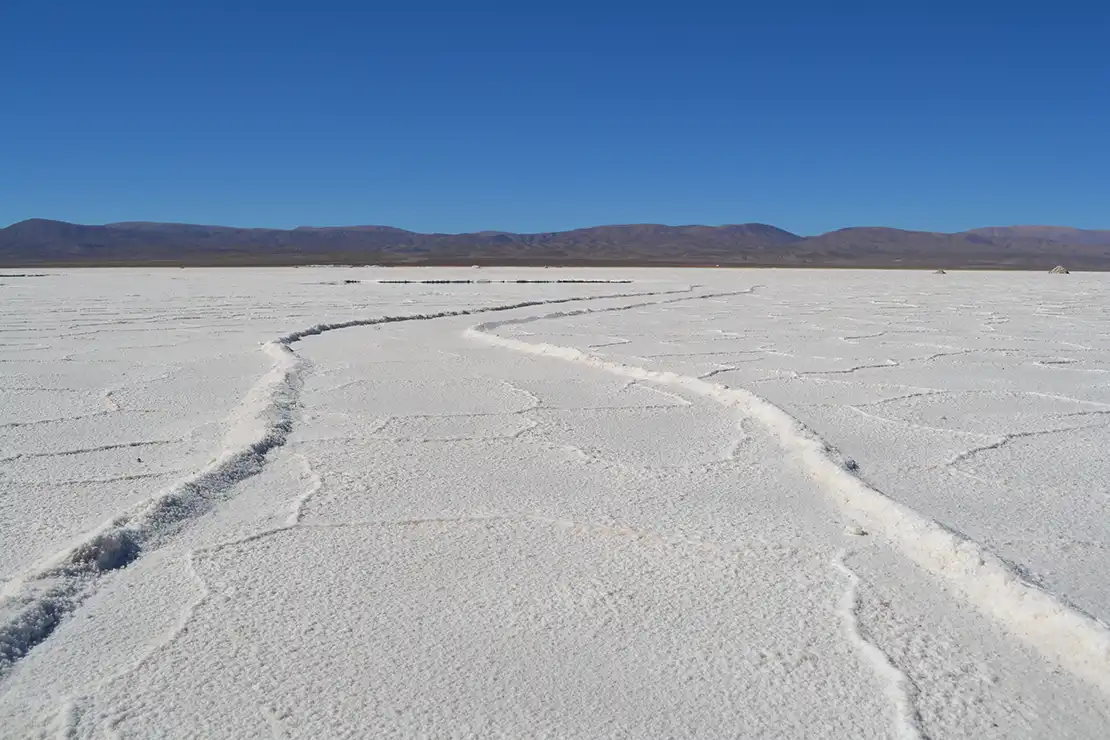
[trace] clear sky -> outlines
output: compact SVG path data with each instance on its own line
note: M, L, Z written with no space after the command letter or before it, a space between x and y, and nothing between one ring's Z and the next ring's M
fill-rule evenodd
M731 223L763 221L806 234L857 224L941 230L1016 223L1047 223L1110 229L1110 3L1061 1L709 2L464 2L157 0L8 0L0 3L0 225L35 216L97 224L120 220L161 220L252 226L386 224L423 231L545 231L608 223Z

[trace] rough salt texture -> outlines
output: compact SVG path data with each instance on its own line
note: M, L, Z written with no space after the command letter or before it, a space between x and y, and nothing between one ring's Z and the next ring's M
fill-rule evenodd
M1110 529L1104 516L1110 417L1110 291L1098 276L1072 275L1065 287L1042 274L953 273L941 284L928 272L560 270L568 279L633 280L632 284L381 284L377 280L469 280L468 269L70 270L6 282L0 336L0 735L283 737L1102 737L1110 731L1099 619L1110 620ZM489 270L490 280L550 279L551 270Z

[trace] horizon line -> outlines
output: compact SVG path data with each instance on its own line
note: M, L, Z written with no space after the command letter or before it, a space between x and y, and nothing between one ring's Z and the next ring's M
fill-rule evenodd
M791 231L771 223L758 221L711 224L698 223L672 224L657 222L639 222L605 223L554 230L516 231L490 228L471 231L422 231L384 224L360 223L337 225L299 225L294 227L248 226L182 221L164 221L136 220L87 223L40 217L29 217L0 228L2 230L28 222L40 221L80 226L105 227L140 225L189 226L245 230L290 232L299 230L388 229L429 236L440 235L453 236L485 234L528 235L555 234L594 229L645 226L669 228L722 228L742 226L758 226L772 228L802 238L809 238L851 229L886 229L908 232L954 235L992 229L1060 229L1081 232L1110 231L1109 227L1096 229L1050 224L1016 224L981 226L957 231L938 231L882 225L858 225L841 227L816 233L806 234Z

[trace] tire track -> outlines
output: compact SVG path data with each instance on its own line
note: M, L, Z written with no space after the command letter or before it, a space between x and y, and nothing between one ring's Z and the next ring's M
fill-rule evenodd
M745 389L729 387L673 372L657 371L611 361L572 347L526 342L493 333L499 328L545 320L638 308L646 304L591 308L480 324L465 330L464 336L486 344L537 356L554 358L636 380L677 387L732 408L761 425L777 441L784 452L799 463L839 507L868 530L880 533L902 554L943 581L969 603L1047 658L1110 696L1110 628L1097 619L1024 578L1017 567L994 554L979 543L894 500L857 477L849 460L787 412ZM656 304L699 299L707 295L696 295L660 301Z
M226 421L228 428L220 454L201 470L181 480L78 538L76 542L9 580L0 589L0 682L20 660L56 630L60 623L90 596L101 576L124 567L160 545L182 527L233 495L234 485L262 471L268 453L286 443L298 419L299 393L312 364L297 354L291 346L305 338L347 328L473 315L555 304L625 298L642 298L693 293L697 285L682 289L560 298L423 314L387 316L317 324L286 334L261 346L274 361L273 368L256 383Z

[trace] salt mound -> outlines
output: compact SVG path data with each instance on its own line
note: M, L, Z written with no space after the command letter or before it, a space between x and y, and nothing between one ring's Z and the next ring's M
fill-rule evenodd
M1058 265L1050 270L1050 274L1070 274L1068 270L1062 266Z
M933 274L941 275L946 274L947 274L945 270L941 269L937 269Z

